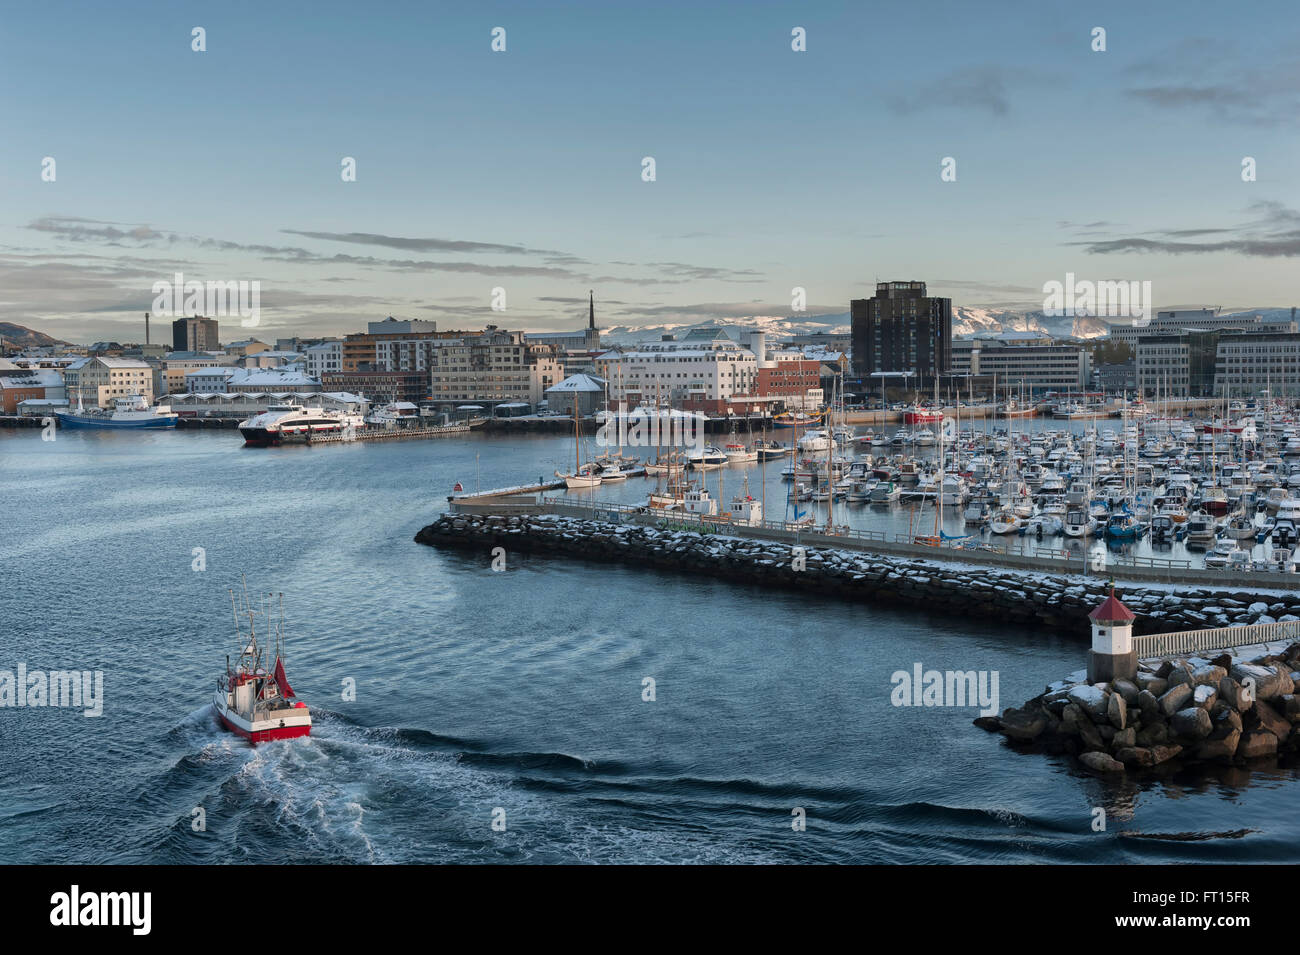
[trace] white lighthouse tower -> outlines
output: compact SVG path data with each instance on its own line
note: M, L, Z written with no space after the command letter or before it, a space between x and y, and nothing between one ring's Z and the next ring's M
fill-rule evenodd
M1132 680L1136 675L1137 659L1132 640L1132 628L1136 615L1116 597L1112 586L1111 592L1102 604L1090 612L1092 640L1088 658L1087 674L1089 683L1101 683L1120 678Z

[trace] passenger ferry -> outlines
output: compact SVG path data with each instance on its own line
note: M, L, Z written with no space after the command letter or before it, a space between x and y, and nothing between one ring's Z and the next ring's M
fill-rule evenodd
M265 447L294 442L309 443L313 435L347 433L365 425L363 416L323 410L319 407L309 408L291 404L269 406L267 411L253 416L242 422L238 426L247 446Z

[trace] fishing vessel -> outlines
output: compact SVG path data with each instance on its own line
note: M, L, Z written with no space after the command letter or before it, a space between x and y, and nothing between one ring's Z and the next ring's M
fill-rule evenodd
M306 703L299 700L287 680L284 665L283 594L278 597L278 620L271 619L269 595L264 601L260 612L251 605L246 588L239 598L231 591L236 637L240 652L233 666L228 656L225 673L218 677L213 699L214 712L224 726L254 744L309 735L312 723L310 711ZM270 638L271 646L264 649L258 642L259 617L271 631Z
M347 433L365 425L364 416L331 411L318 407L305 407L293 404L270 405L267 410L240 422L238 428L247 446L260 447L276 446L286 443L309 443L314 435Z
M908 425L919 424L941 424L943 420L943 410L928 408L915 404L904 411L903 422Z
M97 409L85 410L80 396L76 412L54 412L62 426L68 428L145 429L174 428L179 415L171 411L169 405L150 406L141 394L132 394L124 397L115 398L112 409Z

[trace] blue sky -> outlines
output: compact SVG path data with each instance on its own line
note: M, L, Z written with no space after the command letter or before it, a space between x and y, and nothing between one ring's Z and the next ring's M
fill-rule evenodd
M435 319L444 327L568 328L583 320L587 289L594 288L604 326L789 315L792 286L807 288L809 314L843 312L879 279L922 279L960 305L1040 308L1043 283L1066 275L1152 281L1156 304L1292 305L1300 246L1300 20L1293 3L1256 3L1248 14L1221 3L1076 4L1028 3L618 3L38 3L8 10L0 30L0 190L0 317L70 340L137 340L153 283L181 269L189 279L261 281L263 336L350 332L383 315ZM357 182L340 180L342 157L357 159ZM491 28L505 27L507 52L491 52ZM505 314L487 308L495 286L507 291ZM655 157L657 181L641 181L641 157ZM940 181L941 159L956 159L957 181ZM791 51L793 27L806 28L807 52ZM205 28L207 52L191 51L192 27ZM1241 181L1244 156L1257 160L1257 182ZM1090 49L1095 26L1106 28L1106 53ZM57 180L40 180L44 156L56 159Z

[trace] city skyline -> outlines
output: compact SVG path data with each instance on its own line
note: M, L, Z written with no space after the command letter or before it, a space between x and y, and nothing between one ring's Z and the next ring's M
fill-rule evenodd
M437 321L440 328L498 326L546 332L585 326L588 289L595 287L602 328L791 316L794 287L806 290L806 316L842 315L880 281L919 279L957 305L1039 310L1043 284L1072 273L1094 280L1151 281L1156 307L1203 303L1243 309L1292 305L1292 261L1300 252L1300 198L1283 173L1296 150L1294 36L1257 28L1281 3L1248 20L1207 4L1150 7L1026 5L1002 19L956 4L890 8L887 21L847 5L747 5L745 18L669 2L644 15L581 3L545 13L511 5L434 13L414 4L389 6L389 17L365 18L343 3L319 3L310 17L245 5L204 12L144 4L122 11L43 6L15 12L0 45L11 83L25 77L30 94L0 103L6 216L0 217L0 318L67 341L139 340L154 283L180 272L203 281L260 281L263 307L255 336L342 335L388 315ZM504 52L492 52L494 27L506 29ZM340 165L351 156L357 180L343 182ZM943 159L955 159L956 181L942 180ZM506 290L506 310L490 308L495 288ZM655 158L655 181L642 179L644 157ZM806 50L792 50L794 28L804 29ZM193 28L202 27L205 51L192 50ZM1096 26L1105 29L1106 51L1094 51ZM1242 179L1246 157L1255 161L1256 181ZM55 160L53 182L41 179L45 158Z

